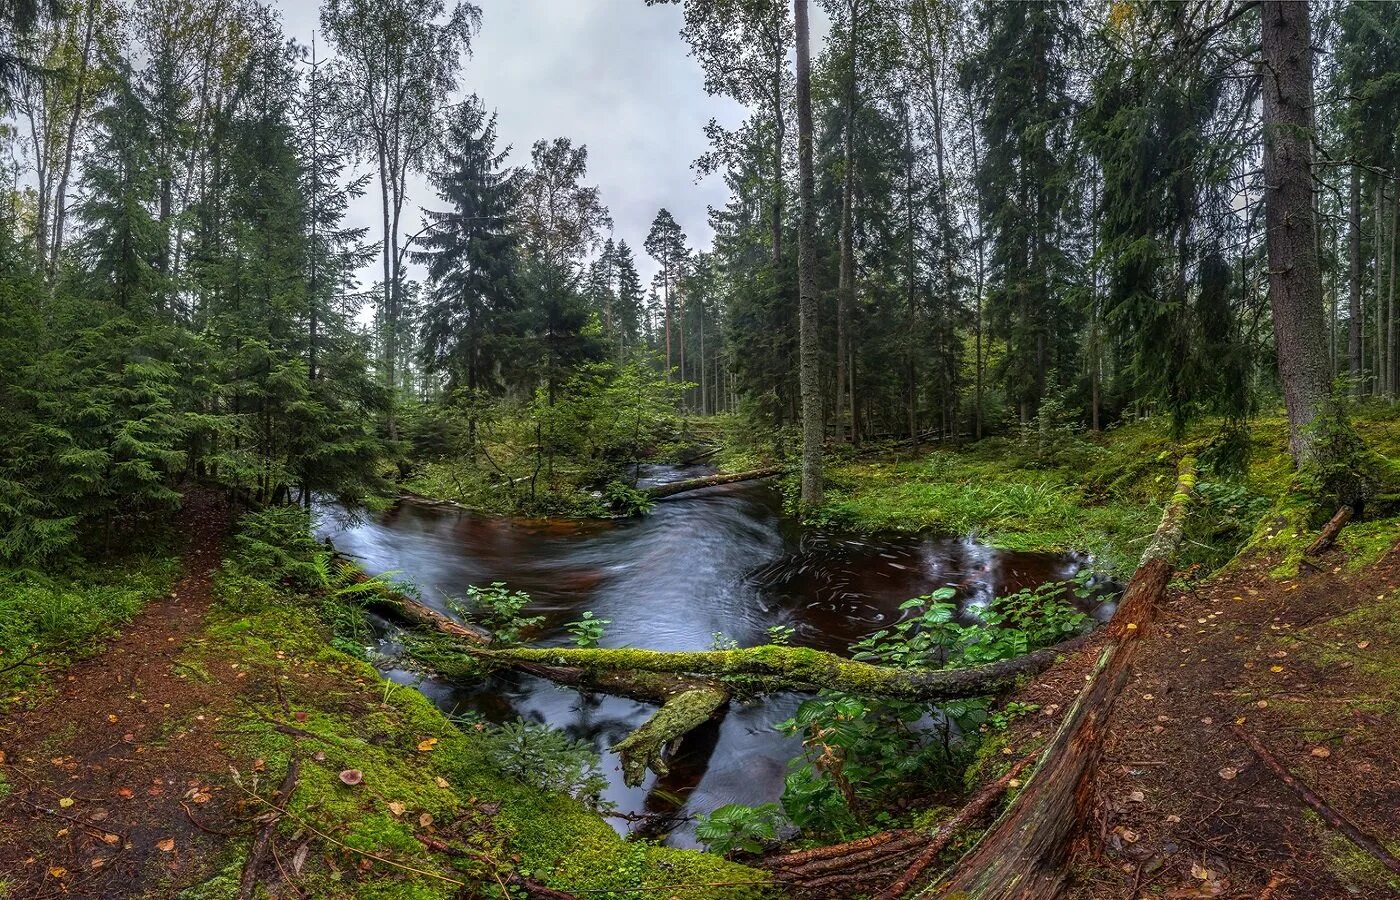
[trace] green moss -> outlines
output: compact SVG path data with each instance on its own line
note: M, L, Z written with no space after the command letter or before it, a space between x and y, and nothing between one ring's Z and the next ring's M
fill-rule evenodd
M1369 854L1361 849L1335 830L1323 824L1315 814L1309 811L1307 815L1311 831L1318 840L1326 863L1337 878L1358 896L1379 896L1383 893L1400 892L1400 878ZM1394 855L1400 855L1400 842L1385 842L1386 849Z
M235 759L262 760L262 772L241 771L243 787L265 794L281 777L295 751L300 761L300 781L281 826L288 832L311 827L327 837L317 847L342 858L341 872L355 872L352 886L328 872L309 872L303 885L313 897L445 898L458 895L460 881L490 896L497 881L515 870L558 888L587 890L597 897L646 897L723 898L766 895L766 875L710 855L623 841L601 817L566 796L548 794L507 777L494 767L482 743L457 728L417 690L387 685L369 665L331 648L295 607L277 606L249 614L224 614L188 654L190 664L226 665L235 660L270 696L234 719L229 744ZM431 852L416 835L424 833L470 848L471 856ZM360 769L364 782L350 788L339 780L341 769ZM400 867L370 860L368 871L357 868L367 857L348 848L366 851L393 861ZM267 719L290 725L310 736L290 736ZM402 866L439 876L408 872Z

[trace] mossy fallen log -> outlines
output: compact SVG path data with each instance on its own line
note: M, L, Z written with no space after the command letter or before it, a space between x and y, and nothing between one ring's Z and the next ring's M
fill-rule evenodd
M648 487L642 491L650 499L657 500L702 488L770 477L781 474L783 470L779 467L768 467L739 473L726 473L702 477Z
M1195 485L1194 458L1181 460L1177 485L1156 531L1109 624L1109 638L1086 684L1048 743L1029 782L977 844L935 883L935 896L967 900L1050 900L1062 894L1071 838L1085 818L1093 795L1092 780L1110 714L1129 676L1133 660L1147 626L1153 620L1173 572L1172 560L1179 546L1187 508Z
M809 648L770 645L732 650L667 652L627 648L466 648L470 654L489 662L512 667L543 666L579 669L600 677L610 673L648 673L682 675L722 680L737 687L752 686L756 693L834 689L866 696L931 702L992 694L1014 685L1018 679L1047 669L1061 654L1077 648L1087 639L1087 635L1015 658L972 667L938 670L889 667L858 661Z

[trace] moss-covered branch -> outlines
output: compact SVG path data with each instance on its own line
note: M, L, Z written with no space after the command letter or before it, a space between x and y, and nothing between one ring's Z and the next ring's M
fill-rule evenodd
M729 701L729 692L716 685L701 685L681 692L668 699L648 721L611 748L619 755L625 783L634 787L641 784L648 768L660 775L665 775L668 771L666 756L673 752L675 744L687 733L705 722Z

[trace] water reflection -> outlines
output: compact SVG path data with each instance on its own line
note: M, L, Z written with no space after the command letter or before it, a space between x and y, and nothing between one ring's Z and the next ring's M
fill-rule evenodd
M954 586L963 609L973 610L998 594L1074 575L1082 561L1073 555L1005 553L965 539L910 535L857 536L803 528L783 514L776 492L759 482L713 488L661 503L645 518L614 522L567 522L500 519L405 503L376 519L347 523L326 519L322 531L340 549L359 558L369 571L397 570L419 587L426 602L440 609L471 585L502 581L533 596L528 614L545 616L539 643L567 643L563 626L588 610L611 621L601 645L674 650L709 649L717 633L746 646L761 643L775 624L794 628L793 643L840 652L873 630L898 619L900 602L942 586ZM640 829L679 845L693 844L691 817L731 802L762 803L779 798L787 761L800 751L800 742L773 731L772 724L790 716L801 698L784 696L732 707L718 720L686 737L668 776L631 789L623 785L612 756L603 754L611 783L605 796L624 814L658 813ZM521 717L553 725L604 750L651 715L651 707L619 698L585 695L519 673L502 673L479 685L457 686L428 679L419 687L446 711L473 710L495 722ZM656 480L695 476L695 471L656 468L648 476ZM389 670L395 681L416 681L416 673ZM627 818L614 821L621 831L634 827Z

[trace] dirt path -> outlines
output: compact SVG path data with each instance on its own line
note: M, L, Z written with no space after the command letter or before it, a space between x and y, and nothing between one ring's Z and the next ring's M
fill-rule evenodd
M1230 728L1237 725L1261 740L1298 778L1394 852L1400 845L1400 583L1399 542L1382 559L1360 571L1349 571L1344 554L1334 551L1292 578L1273 578L1268 560L1249 562L1211 580L1170 593L1158 623L1145 638L1135 671L1113 711L1095 785L1095 817L1074 847L1072 897L1096 900L1135 898L1245 898L1265 900L1324 900L1400 898L1399 883L1318 818L1260 763ZM1040 710L1013 725L1013 748L1049 735L1093 664L1092 648L1060 665L1017 695Z
M129 896L168 877L174 882L228 835L206 831L209 822L231 821L232 799L189 773L225 773L230 762L222 752L216 715L202 721L203 710L224 707L240 687L237 673L201 673L179 663L181 652L201 631L211 603L211 576L218 566L229 514L223 504L208 495L188 497L179 525L189 540L183 574L169 595L149 604L97 655L73 665L50 698L0 724L0 747L5 753L3 772L13 790L0 804L0 883L7 883L12 898Z

